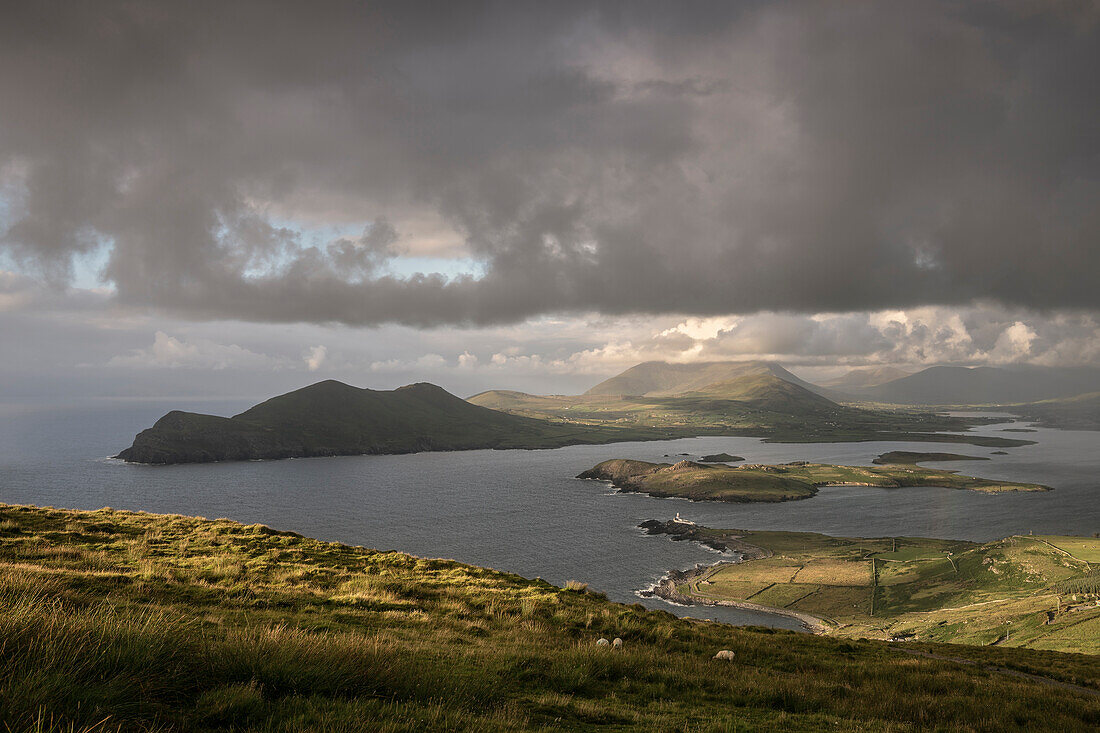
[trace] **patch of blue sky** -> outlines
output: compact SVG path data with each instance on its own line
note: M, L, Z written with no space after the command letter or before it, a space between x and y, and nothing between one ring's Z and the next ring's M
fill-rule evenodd
M72 275L71 284L73 288L90 289L110 287L111 283L104 280L104 273L108 264L113 247L113 243L104 241L92 250L74 255L72 259Z
M454 258L398 254L382 263L378 273L404 279L419 275L440 275L450 280L467 276L477 278L484 276L486 272L486 264L482 261L467 257ZM268 222L272 227L288 230L295 233L301 248L314 247L322 249L327 245L339 239L356 240L369 231L374 222L370 221L317 225L290 218L269 217ZM250 269L244 275L253 277L269 275L290 264L297 255L295 251L287 251L268 259L263 266Z
M6 186L0 185L0 229L6 230L11 224L15 217L15 211L17 204L17 193L10 184Z
M351 222L317 225L290 218L269 216L266 223L277 229L286 229L297 234L303 246L322 246L340 238L355 239L363 235L372 225L372 221Z
M0 235L5 234L13 222L15 202L13 194L9 191L5 192L4 188L0 186ZM16 272L20 269L11 254L4 246L0 245L0 270Z
M109 259L111 247L109 242L101 242L98 246L86 252L78 253L71 257L71 276L70 285L75 288L86 289L100 288L104 286L102 275ZM5 233L16 221L20 208L21 190L13 184L0 188L0 234ZM0 245L0 269L34 276L33 266L28 268L27 263L13 256L12 252Z
M387 273L400 278L407 278L420 274L426 275L437 274L444 276L449 280L467 276L479 279L486 274L487 267L485 262L471 258L447 258L416 256L398 256L387 261L384 268Z
M439 275L449 280L465 277L482 278L486 272L486 263L469 257L441 257L398 254L380 264L377 274L406 279L419 275ZM322 249L328 244L342 238L355 240L368 231L372 221L315 226L291 219L270 218L271 226L294 232L300 248L315 247ZM71 259L71 286L80 289L91 289L111 287L112 283L104 280L104 273L109 261L114 242L105 237L98 246L88 251L75 254ZM274 253L262 262L246 269L242 274L246 277L265 277L276 275L293 262L300 253L295 247ZM11 253L0 246L0 269L31 274ZM0 196L0 232L10 226L14 205L9 197Z
M21 269L16 261L12 257L9 252L2 248L0 248L0 271L16 272L20 272Z
M79 289L102 289L111 285L103 279L103 273L110 257L110 247L106 244L102 244L91 251L76 254L71 257L71 274L69 286ZM41 271L24 261L17 260L10 252L0 248L0 270L14 272L33 277L40 275Z

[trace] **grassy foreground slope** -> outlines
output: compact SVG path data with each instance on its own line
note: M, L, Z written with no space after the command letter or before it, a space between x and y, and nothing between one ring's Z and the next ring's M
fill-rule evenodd
M256 525L115 511L81 512L0 505L0 720L10 730L103 731L126 730L344 731L624 729L714 731L749 729L794 730L1078 730L1100 725L1100 678L1094 658L1045 652L842 640L692 622L521 577L461 564L322 542ZM594 645L600 636L625 640L621 651ZM720 648L736 652L733 662L711 658ZM1039 677L1006 673L1006 667Z
M745 562L721 564L684 578L677 591L702 601L743 601L804 613L827 621L829 633L845 637L904 638L972 644L1010 646L1100 654L1100 566L1100 538L1019 536L983 544L923 538L843 538L812 533L723 530L691 527L692 539L712 543L732 542L763 549Z
M432 384L418 383L390 391L359 389L331 379L273 398L231 418L173 411L136 437L132 446L118 454L123 460L145 463L175 463L359 454L402 453L435 450L459 450L485 448L545 448L565 445L669 437L655 430L624 430L616 427L572 426L507 414L471 404Z
M610 481L622 491L647 493L652 496L735 502L771 502L807 498L816 494L818 487L828 485L861 485L889 488L932 486L995 493L1011 491L1048 491L1049 487L1033 484L989 480L961 475L949 470L922 468L909 464L868 467L810 463L802 461L778 465L748 464L734 467L685 461L671 464L612 458L580 474L578 478Z

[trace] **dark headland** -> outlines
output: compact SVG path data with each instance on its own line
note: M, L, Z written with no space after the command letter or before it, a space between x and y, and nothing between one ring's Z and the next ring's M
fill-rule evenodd
M558 424L509 414L471 404L434 385L420 382L390 391L363 390L331 379L273 398L231 418L173 410L136 436L132 446L120 452L117 457L128 462L160 464L370 454L388 454L497 448L548 448L574 444L665 437L658 432Z

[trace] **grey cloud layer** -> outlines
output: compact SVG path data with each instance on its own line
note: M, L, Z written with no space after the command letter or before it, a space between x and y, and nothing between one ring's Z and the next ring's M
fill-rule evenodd
M0 172L10 212L2 242L23 267L64 283L73 254L110 247L106 273L123 304L161 308L184 317L417 325L506 322L558 311L721 313L767 310L838 311L993 300L1013 306L1094 310L1100 305L1100 126L1096 125L1100 71L1100 21L1088 3L605 3L26 3L5 5L0 32ZM378 263L418 244L407 232L411 220L445 221L485 269L478 279L384 275ZM355 239L315 247L284 222L334 216L350 222L382 222Z

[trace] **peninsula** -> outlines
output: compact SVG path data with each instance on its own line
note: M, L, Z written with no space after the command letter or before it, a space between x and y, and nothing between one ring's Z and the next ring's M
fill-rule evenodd
M672 521L650 520L641 524L648 534L661 534L737 553L739 560L670 573L653 591L671 601L768 609L798 618L818 632L847 637L1031 647L1092 654L1100 653L1100 587L1094 565L1100 561L1100 539L1062 536L1017 536L986 543L910 537L863 538L837 537L814 533L714 529Z
M921 468L911 465L891 465L880 467L846 466L799 461L777 465L749 464L734 467L720 464L702 464L685 460L674 464L612 458L576 476L582 479L593 479L611 482L619 491L644 493L653 496L736 502L776 502L813 497L821 486L852 485L892 488L929 486L997 493L1013 491L1050 491L1050 487L1036 484L995 481L961 475L953 471Z

